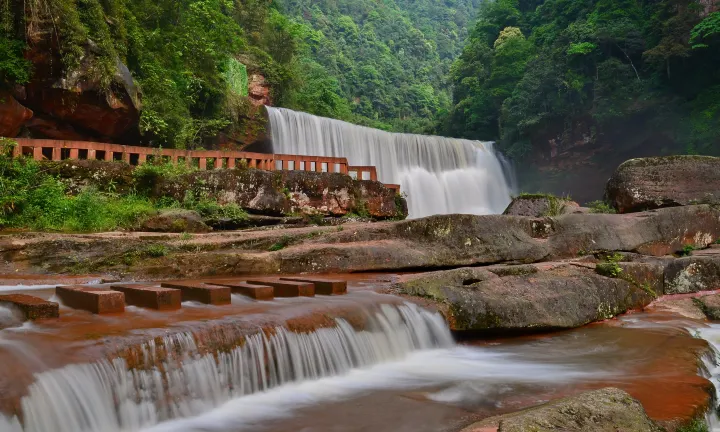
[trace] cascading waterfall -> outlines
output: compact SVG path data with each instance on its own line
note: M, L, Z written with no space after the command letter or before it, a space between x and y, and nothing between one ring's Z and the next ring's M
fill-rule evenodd
M714 384L715 392L715 401L720 400L720 324L713 323L704 328L694 330L696 336L706 340L710 345L715 355L714 358L703 358L706 371L709 376L705 376ZM706 414L706 419L710 432L720 432L720 415L717 407Z
M77 364L39 374L21 403L23 421L21 425L17 418L0 418L0 431L25 432L98 432L138 430L168 420L198 415L232 399L265 391L289 383L315 380L347 373L353 369L402 359L413 351L450 347L454 345L450 332L440 316L423 310L412 304L398 306L384 305L369 319L366 330L357 331L346 320L338 319L336 327L320 329L310 333L294 333L278 326L272 334L260 333L247 337L243 344L228 352L199 354L193 335L189 333L165 337L160 347L153 341L146 343L140 351L142 368L131 369L123 358L89 364Z
M407 194L410 217L417 218L437 214L464 213L477 214L501 214L510 202L511 190L511 178L510 171L500 155L494 151L492 143L423 135L392 133L286 109L267 107L270 122L273 151L280 154L293 154L336 157L346 157L351 165L372 165L377 167L379 181L401 185L401 190Z

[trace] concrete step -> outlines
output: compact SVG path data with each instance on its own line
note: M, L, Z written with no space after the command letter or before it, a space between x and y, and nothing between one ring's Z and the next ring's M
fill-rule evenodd
M181 308L182 294L181 290L147 285L133 284L114 284L111 288L125 294L125 300L126 304L140 307L161 310L176 310Z
M274 287L267 285L261 285L246 283L241 281L227 280L220 281L212 281L212 284L231 288L233 293L244 295L253 299L266 301L274 299Z
M172 281L161 283L161 287L179 289L181 292L182 301L195 301L206 304L215 305L227 305L231 303L231 289L227 287L212 285L199 281Z
M315 293L315 287L312 283L282 280L279 278L259 278L257 279L247 280L247 284L260 285L265 285L273 287L275 297L296 297L300 296L307 297L314 297Z
M315 294L324 295L342 295L347 293L347 281L310 277L281 277L280 279L284 281L291 281L307 283L312 283L315 287Z
M11 304L18 308L25 316L26 320L32 320L48 318L59 318L59 307L58 303L50 302L40 298L23 294L11 294L9 295L0 295L0 304L5 303Z
M124 312L125 302L125 297L122 292L116 291L103 287L97 287L73 285L74 286L58 286L56 289L56 294L65 305L71 308L85 310L97 314L102 314L119 313Z

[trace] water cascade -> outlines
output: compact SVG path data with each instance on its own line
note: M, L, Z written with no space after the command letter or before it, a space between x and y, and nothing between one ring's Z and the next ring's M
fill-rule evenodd
M86 364L76 364L40 373L22 400L20 418L0 416L0 432L40 432L52 430L59 432L182 431L225 431L256 430L257 425L272 418L281 418L296 409L325 401L335 401L371 389L435 387L442 384L480 380L484 389L493 385L504 388L511 382L556 382L576 378L585 372L549 365L527 363L510 356L455 345L448 329L440 315L426 311L412 304L382 306L369 314L363 329L355 329L346 321L338 319L335 327L319 329L308 333L295 333L280 327L243 338L234 349L208 353L201 352L199 340L192 333L183 333L148 342L136 351L131 364L123 358Z
M464 213L477 214L501 214L510 202L511 188L511 178L510 171L500 155L494 152L493 143L423 135L392 133L286 109L267 107L274 153L338 157L346 157L351 165L372 165L377 167L379 182L401 184L401 190L407 194L410 217L416 218L436 214Z

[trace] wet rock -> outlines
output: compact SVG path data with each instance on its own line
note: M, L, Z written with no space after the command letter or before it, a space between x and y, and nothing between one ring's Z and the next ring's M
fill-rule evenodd
M697 203L720 203L720 158L705 156L669 156L633 159L621 164L609 181L606 188L606 197L619 213L629 213L664 207L679 206Z
M396 284L396 289L405 294L429 298L444 305L446 317L453 330L491 333L521 332L573 328L595 321L611 318L630 309L641 308L650 303L654 297L624 280L605 277L598 275L590 269L566 264L546 264L539 266L508 266L500 272L489 269L458 269L410 276Z
M617 264L622 270L621 277L637 287L642 289L650 294L654 297L658 297L664 295L664 277L665 265L660 262L622 262Z
M142 231L158 232L187 233L204 233L212 230L204 223L200 214L195 211L180 209L161 210L158 214L149 218L142 223L140 229Z
M33 111L22 105L9 93L0 91L0 137L15 137L18 133L25 122L33 117Z
M57 303L44 300L40 298L24 294L11 294L7 295L0 295L0 306L5 305L12 305L18 309L27 320L34 320L46 318L57 318L59 315L59 306Z
M700 309L707 318L711 320L720 320L720 294L714 294L712 295L700 297L693 299L695 303Z
M557 216L573 213L580 208L578 204L570 200L560 197L544 194L526 194L514 198L505 211L503 215L536 217Z
M720 256L693 256L680 258L670 261L665 269L664 279L665 291L666 294L671 294L692 293L720 289Z
M489 431L495 428L497 432L621 432L659 432L663 430L650 419L641 404L624 391L616 388L605 388L566 398L533 408L514 413L488 419L464 429L463 432L472 432Z

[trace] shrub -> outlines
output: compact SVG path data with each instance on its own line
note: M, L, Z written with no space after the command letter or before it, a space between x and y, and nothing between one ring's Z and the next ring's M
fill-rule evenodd
M590 209L591 213L612 214L617 213L616 210L604 201L598 200L587 203L587 205Z

